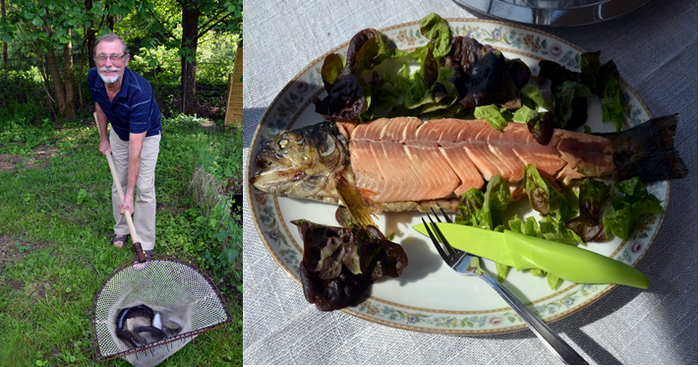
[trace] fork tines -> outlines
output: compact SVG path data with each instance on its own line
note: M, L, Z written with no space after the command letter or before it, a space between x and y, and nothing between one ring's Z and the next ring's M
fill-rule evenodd
M430 214L426 213L426 215L431 224L430 227L422 217L421 219L425 226L426 230L434 245L438 252L441 256L445 262L450 263L453 261L454 257L458 253L449 244L442 233L437 226L434 221ZM441 222L437 214L433 211L435 215L438 222ZM441 239L439 240L437 239L435 233ZM432 234L434 230L435 234Z

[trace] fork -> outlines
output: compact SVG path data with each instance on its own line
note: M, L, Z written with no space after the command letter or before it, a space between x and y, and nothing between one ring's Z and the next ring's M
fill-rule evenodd
M534 333L548 348L554 354L564 363L587 365L588 363L569 345L550 328L545 322L540 319L528 308L499 282L484 271L480 265L480 257L454 248L450 245L429 214L426 214L431 224L430 226L421 218L432 241L438 252L443 259L452 269L461 274L477 276L485 281L501 296L531 329ZM440 208L446 222L452 222L445 212ZM433 211L437 221L441 222L439 216ZM438 240L433 232L437 233Z

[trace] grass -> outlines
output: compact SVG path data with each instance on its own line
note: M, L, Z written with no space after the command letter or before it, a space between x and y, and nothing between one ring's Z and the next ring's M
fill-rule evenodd
M0 346L0 366L106 366L130 366L125 360L97 363L93 350L89 319L94 296L100 285L115 268L133 255L131 244L120 250L109 244L113 225L111 213L111 175L105 158L98 150L97 131L90 117L84 117L82 121L62 123L60 127L46 122L41 126L8 121L0 122ZM222 292L234 320L227 326L202 334L164 362L160 366L226 366L242 364L242 315L239 274L234 270L240 267L240 228L226 196L213 200L205 195L197 199L193 186L198 180L194 173L207 170L201 158L205 151L212 158L239 132L228 129L223 132L222 123L216 122L219 133L201 126L201 119L178 117L163 121L164 128L156 174L156 186L158 203L156 253L168 254L193 263L211 275ZM208 168L216 179L219 170Z

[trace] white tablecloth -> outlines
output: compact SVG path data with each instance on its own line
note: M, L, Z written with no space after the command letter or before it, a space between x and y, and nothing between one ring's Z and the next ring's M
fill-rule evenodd
M673 0L651 2L628 15L596 25L571 28L538 27L587 50L602 50L603 59L613 59L625 79L647 105L654 116L680 113L676 144L690 170L689 177L672 182L670 200L659 235L638 266L651 280L651 286L644 291L628 287L617 287L593 304L574 314L551 324L554 330L592 364L698 364L698 262L697 213L698 39L698 2ZM278 266L263 244L253 223L249 209L244 207L244 268L244 364L554 364L559 363L529 330L493 336L459 336L413 332L371 323L342 312L323 313L305 301L301 287ZM290 1L244 0L244 146L249 146L257 125L265 110L285 84L309 63L364 28L381 28L418 20L433 11L446 18L482 18L449 0L386 0ZM247 162L247 147L243 158Z

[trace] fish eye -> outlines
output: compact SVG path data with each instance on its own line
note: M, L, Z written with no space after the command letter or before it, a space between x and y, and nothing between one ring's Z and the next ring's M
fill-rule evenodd
M283 138L279 140L278 145L280 148L281 149L285 149L289 141L287 138Z
M325 145L320 148L319 153L321 157L325 157L331 154L335 151L336 145L335 147L335 142L332 136L330 135L329 134L326 138Z

